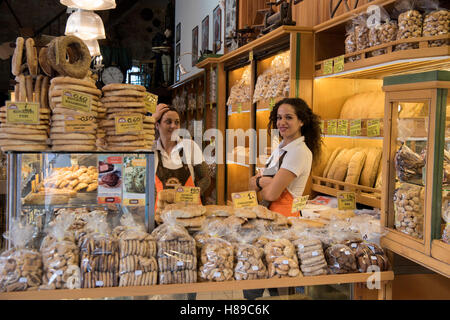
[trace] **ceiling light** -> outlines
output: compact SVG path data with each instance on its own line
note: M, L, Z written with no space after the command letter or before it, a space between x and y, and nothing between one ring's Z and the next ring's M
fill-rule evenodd
M95 40L84 40L84 42L87 46L89 50L91 57L95 57L101 55L100 49L98 41L94 39Z
M87 10L105 10L112 9L116 8L116 5L115 0L60 0L60 3L69 7L73 8L77 8Z
M76 36L83 40L89 40L104 39L106 38L105 33L103 22L100 16L93 12L80 9L71 14L68 18L65 31L65 35L71 35Z

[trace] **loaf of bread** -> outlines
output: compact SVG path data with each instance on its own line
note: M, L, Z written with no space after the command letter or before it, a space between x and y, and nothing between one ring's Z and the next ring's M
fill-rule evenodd
M356 119L379 118L383 118L384 114L385 96L383 92L377 91L370 91L372 92L360 93L352 96L347 99L341 109L340 118L343 119Z
M367 154L366 160L360 176L359 183L361 185L369 187L374 187L375 181L377 175L379 163L381 159L382 155L382 148L370 148Z
M328 159L327 163L323 171L322 177L328 177L328 173L333 163L340 151L342 151L342 148L339 147L335 149L334 150L331 154L331 155Z
M355 152L350 161L348 165L347 174L346 179L345 177L345 182L353 184L358 184L362 168L363 168L365 160L366 160L366 153L364 150L360 150L362 151Z

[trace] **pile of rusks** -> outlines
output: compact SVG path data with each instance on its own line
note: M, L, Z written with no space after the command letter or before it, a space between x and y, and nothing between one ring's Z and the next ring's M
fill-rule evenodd
M8 123L6 106L0 107L0 147L2 151L43 151L47 150L58 151L130 151L149 150L153 147L155 130L154 118L147 115L144 102L146 91L144 86L127 84L111 84L99 89L96 85L95 77L90 70L91 58L88 48L82 40L73 36L54 37L49 43L36 44L33 38L25 39L18 36L12 62L12 72L16 82L13 101L39 103L39 124L29 124ZM115 116L142 117L143 131L118 134L115 129ZM90 97L90 110L70 108L63 104L63 96L66 89ZM67 123L73 123L83 120L84 125L78 127Z

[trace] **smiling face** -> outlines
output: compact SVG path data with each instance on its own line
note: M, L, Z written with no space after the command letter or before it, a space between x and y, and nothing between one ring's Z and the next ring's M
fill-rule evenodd
M302 121L298 119L294 107L288 104L283 104L278 107L277 113L277 120L276 125L283 139L287 139L292 140L297 138L301 136L300 130L303 125Z
M159 131L160 136L163 137L171 138L174 131L180 128L180 119L178 113L174 111L167 111L162 117L160 123L156 123L156 127Z

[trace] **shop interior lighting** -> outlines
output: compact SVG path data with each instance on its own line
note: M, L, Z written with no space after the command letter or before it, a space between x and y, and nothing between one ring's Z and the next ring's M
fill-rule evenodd
M99 44L97 40L95 39L93 40L84 40L84 42L87 46L89 50L91 57L96 57L101 55Z
M107 10L116 8L116 4L115 0L60 0L60 3L70 8L75 8L87 10Z
M80 9L78 9L70 15L67 21L65 32L65 35L72 35L77 37L83 40L93 40L106 39L104 26L101 17L94 12Z

